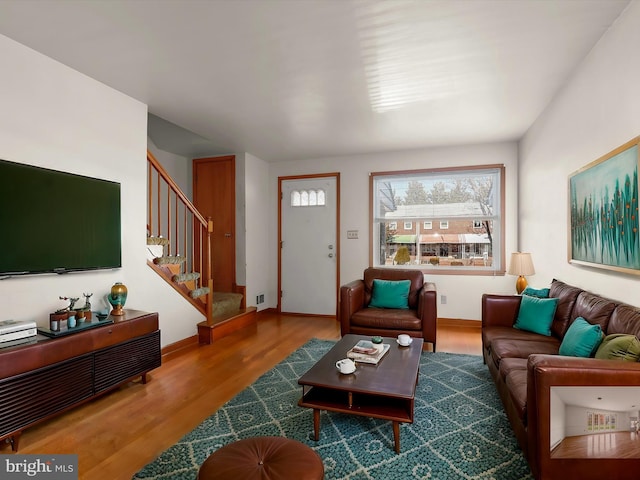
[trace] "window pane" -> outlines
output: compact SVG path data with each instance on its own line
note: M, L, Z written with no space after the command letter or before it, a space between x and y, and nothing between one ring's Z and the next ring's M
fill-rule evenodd
M291 206L300 206L300 193L297 191L293 191L291 194Z
M410 257L409 263L425 270L444 267L455 267L454 273L471 269L493 271L504 269L499 260L503 258L501 234L502 194L501 188L504 167L499 166L459 168L449 170L426 170L408 173L373 173L372 190L372 237L374 256L374 265L396 266L395 257L400 247L406 247ZM402 225L402 230L398 231L397 225Z
M320 189L317 193L318 193L317 198L317 205L325 206L325 194L324 190Z
M307 191L302 191L301 194L301 205L304 206L308 206L309 204L309 195Z
M316 191L312 190L309 193L309 205L312 206L317 205L317 196Z

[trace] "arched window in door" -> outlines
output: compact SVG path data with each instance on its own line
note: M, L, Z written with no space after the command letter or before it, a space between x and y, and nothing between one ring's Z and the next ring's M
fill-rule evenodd
M312 190L294 190L291 194L290 205L293 207L326 206L326 195L324 189L319 189L315 190L311 189Z

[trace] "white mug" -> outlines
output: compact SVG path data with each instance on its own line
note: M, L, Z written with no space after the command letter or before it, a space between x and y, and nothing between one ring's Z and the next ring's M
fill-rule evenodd
M399 335L398 336L398 343L403 346L408 346L411 342L411 338L409 335L405 334L401 334Z
M356 366L352 359L346 358L336 362L336 366L341 373L345 374L349 374L354 372L356 368Z

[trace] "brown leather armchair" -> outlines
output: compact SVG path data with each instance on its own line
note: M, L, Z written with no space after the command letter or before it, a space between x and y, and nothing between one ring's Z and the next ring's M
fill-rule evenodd
M341 328L341 334L379 335L389 337L394 337L400 334L407 334L413 337L422 337L426 343L433 343L433 351L436 352L437 299L435 283L425 282L423 273L418 270L405 270L378 268L370 267L365 270L363 280L356 280L340 287L338 312ZM396 309L368 308L372 296L373 284L373 279L378 279L396 281L409 279L411 282L408 300L409 309Z

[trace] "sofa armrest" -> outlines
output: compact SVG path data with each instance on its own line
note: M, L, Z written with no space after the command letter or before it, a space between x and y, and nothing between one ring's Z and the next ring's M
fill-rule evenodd
M483 294L482 299L482 327L497 326L512 327L516 321L522 297L517 295L505 295Z
M431 282L425 282L419 294L417 314L421 321L424 341L433 343L434 349L435 352L437 321L437 292L435 283Z
M619 387L629 386L637 387L640 383L640 363L620 361L550 355L535 354L529 356L527 367L527 441L530 461L533 471L543 478L552 478L545 476L554 469L550 457L551 441L551 397L552 387Z
M364 307L365 292L364 291L364 280L356 280L341 286L339 294L339 308L338 310L341 332L342 337L346 334L350 333L350 319L353 314Z

